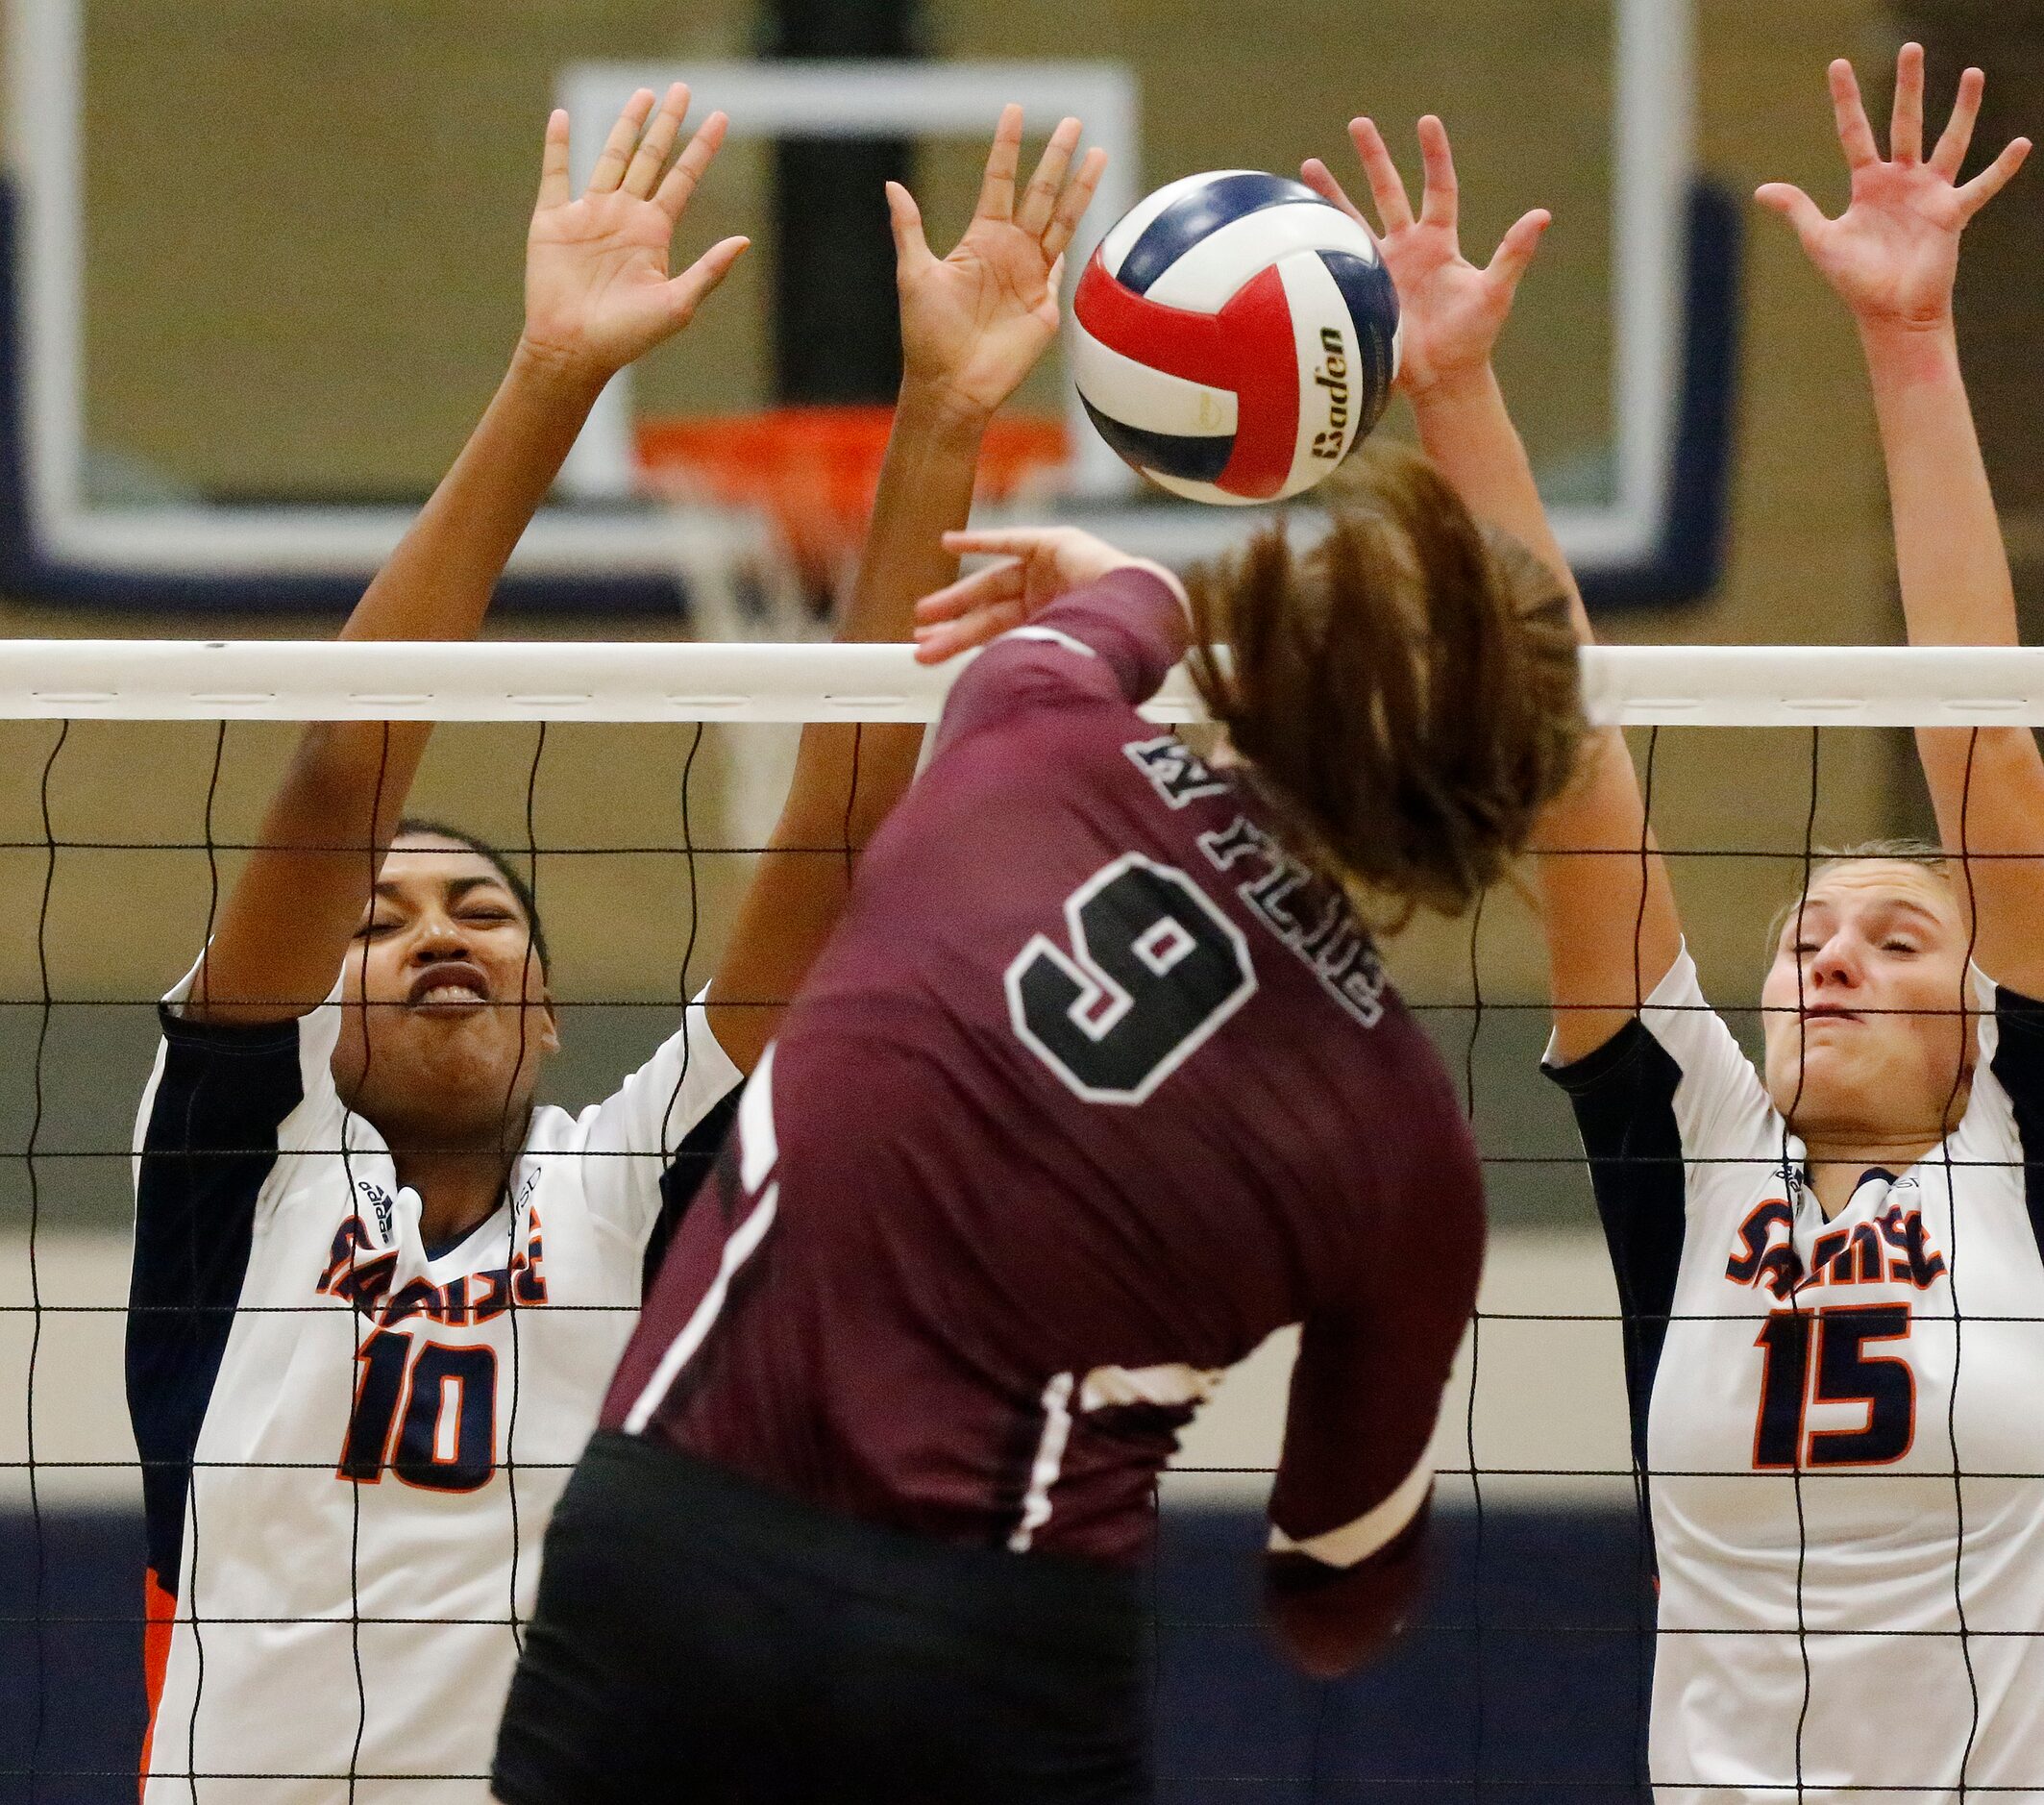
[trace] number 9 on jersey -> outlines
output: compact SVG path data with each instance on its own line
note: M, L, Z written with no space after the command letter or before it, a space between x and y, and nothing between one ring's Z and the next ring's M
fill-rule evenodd
M1064 902L1069 946L1034 935L1004 973L1010 1016L1016 1033L1069 1089L1092 1103L1141 1104L1257 990L1256 977L1244 934L1183 871L1129 853L1091 876Z

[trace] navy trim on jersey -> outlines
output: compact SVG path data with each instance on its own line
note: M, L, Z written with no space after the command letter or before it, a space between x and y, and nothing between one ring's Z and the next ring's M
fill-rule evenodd
M438 1242L422 1241L423 1256L429 1264L436 1262L459 1249L465 1244L481 1233L495 1222L495 1218L504 1211L504 1204L501 1200L489 1215L469 1227Z
M1569 1095L1589 1167L1592 1188L1615 1275L1624 1327L1624 1360L1635 1458L1643 1471L1647 1464L1647 1426L1654 1381L1664 1344L1681 1262L1686 1224L1686 1167L1674 1104L1682 1068L1636 1016L1594 1051L1568 1065L1542 1070Z
M714 1170L736 1117L745 1087L742 1081L699 1119L684 1136L659 1182L662 1203L646 1245L642 1272L642 1295L651 1291L668 1248L689 1206Z
M256 1202L278 1156L278 1128L303 1100L298 1021L250 1026L193 1023L164 1007L160 1012L166 1048L139 1158L135 1233L125 1358L128 1405L141 1460L149 1562L164 1591L174 1594L179 1583L185 1502L194 1451L230 1333L250 1258Z
M2022 1152L2027 1209L2040 1256L2044 1259L2044 1004L2002 986L1995 987L1995 1015L1998 1030L1997 1050L1989 1067L2011 1100Z
M1130 426L1102 413L1081 395L1082 406L1097 431L1125 461L1183 480L1212 482L1219 477L1233 455L1236 434L1174 434Z
M1114 276L1124 287L1142 295L1182 256L1209 234L1242 217L1272 207L1301 203L1328 206L1322 198L1298 181L1259 172L1242 172L1209 182L1169 206L1148 224L1129 249Z

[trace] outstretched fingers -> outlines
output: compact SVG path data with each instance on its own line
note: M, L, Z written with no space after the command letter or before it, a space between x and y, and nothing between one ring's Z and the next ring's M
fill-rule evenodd
M1978 67L1969 67L1962 72L1951 116L1928 163L1930 168L1956 184L1970 145L1981 109L1984 87L1984 73Z
M1365 169L1383 232L1388 235L1415 224L1407 189L1381 134L1372 120L1364 116L1350 121L1350 136Z
M1898 54L1890 127L1889 156L1894 162L1910 167L1923 161L1923 138L1925 55L1920 43L1905 43Z
M1316 193L1369 231L1368 223L1324 162L1316 157L1305 161L1301 166L1301 180Z
M712 112L696 132L653 195L654 202L677 223L682 217L703 176L724 142L728 129L728 116L720 110Z
M1025 601L1019 596L985 605L953 621L915 628L914 660L924 665L935 665L971 649L985 644L1025 622L1028 612Z
M1514 294L1535 256L1543 234L1551 222L1552 215L1545 209L1535 209L1526 213L1508 230L1486 269L1486 275L1501 285L1508 297Z
M573 197L570 174L570 116L565 109L555 109L550 114L545 133L537 210L543 210L569 204Z
M1054 263L1060 261L1095 195L1107 163L1107 152L1096 146L1086 153L1075 175L1066 184L1040 239L1042 251Z
M1419 119L1417 131L1425 178L1420 217L1421 223L1452 232L1458 224L1459 186L1446 128L1438 115L1428 114Z
M1838 137L1849 167L1856 171L1881 161L1879 150L1862 103L1857 78L1849 60L1840 58L1829 64L1828 79Z
M656 97L651 88L642 88L635 91L615 122L592 171L587 192L594 194L613 191L619 186L646 123L653 111Z
M1025 188L1015 215L1015 224L1033 237L1040 238L1047 228L1080 136L1081 124L1077 117L1067 116L1055 128Z
M1763 185L1756 190L1755 199L1760 205L1786 218L1807 246L1828 222L1822 211L1806 192L1794 185L1777 182Z
M1957 190L1965 219L1969 220L2001 191L2025 161L2032 148L2032 141L2026 137L2018 137L2010 142L1988 167Z
M1010 597L1019 600L1022 593L1022 564L1012 559L973 573L919 600L914 611L918 624L932 626L960 618L977 608Z
M932 665L996 637L1025 620L1028 610L1022 563L1008 561L969 575L921 600L915 606L915 659Z
M726 238L710 247L690 267L669 281L666 285L670 314L677 326L686 323L702 302L724 280L750 245L750 239L741 235Z
M960 556L986 555L1025 557L1052 544L1061 533L1071 530L1053 527L1020 527L1000 529L969 529L946 532L943 535L943 544L948 551Z
M1022 106L1012 103L1003 108L987 160L976 212L979 217L1005 222L1013 217L1015 198L1015 181L1019 165L1023 115Z
M919 208L911 193L903 185L890 180L884 185L891 230L896 248L898 275L936 260L928 246Z
M622 190L641 198L651 197L677 140L689 105L689 90L685 83L673 84L659 108L641 137L620 183Z

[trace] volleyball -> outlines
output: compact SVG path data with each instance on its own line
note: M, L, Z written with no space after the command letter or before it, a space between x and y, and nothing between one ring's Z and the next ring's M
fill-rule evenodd
M1151 193L1110 228L1081 275L1071 310L1071 358L1077 391L1095 427L1128 465L1172 494L1215 504L1249 504L1283 499L1308 490L1335 470L1380 417L1400 361L1399 312L1394 285L1367 229L1299 182L1256 171L1229 170L1185 177Z

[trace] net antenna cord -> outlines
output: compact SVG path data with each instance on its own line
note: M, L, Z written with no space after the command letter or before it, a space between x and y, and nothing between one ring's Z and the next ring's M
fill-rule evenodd
M575 721L608 722L933 722L966 659L920 667L906 645L504 642L477 643L29 639L12 641L0 674L0 719ZM2044 648L1648 647L1594 647L1584 652L1585 691L1595 721L1616 725L1724 727L1966 727L2044 725ZM1189 675L1181 667L1145 711L1153 720L1171 725L1205 718Z

